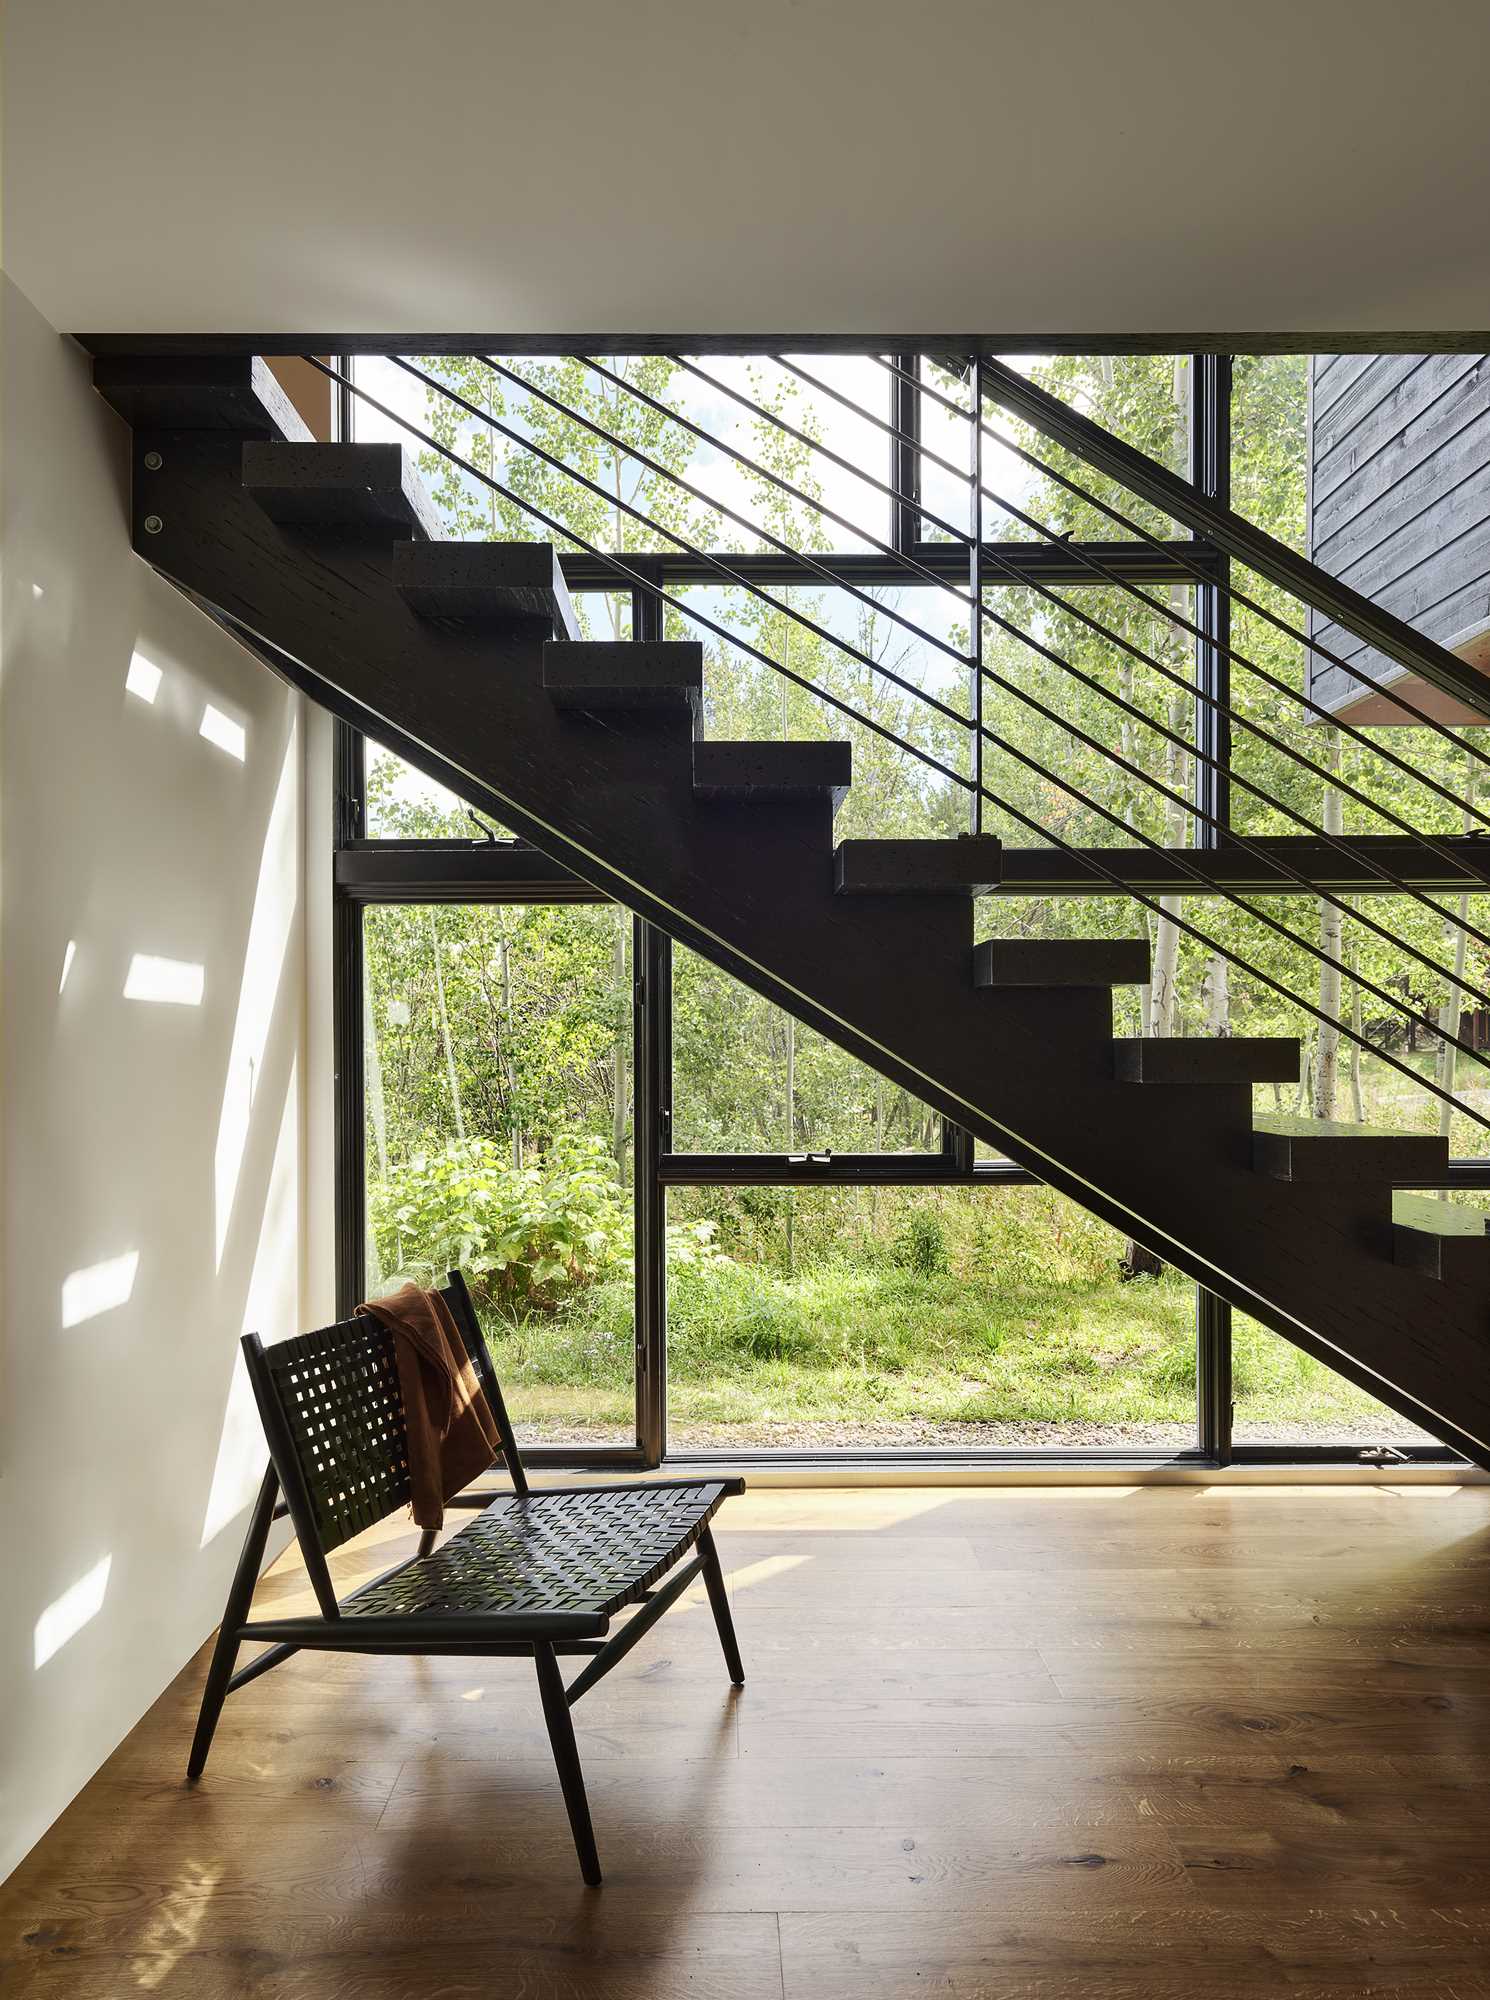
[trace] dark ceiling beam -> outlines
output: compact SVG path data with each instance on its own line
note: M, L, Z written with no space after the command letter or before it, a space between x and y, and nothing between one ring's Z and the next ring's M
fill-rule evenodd
M362 354L460 354L494 352L508 355L599 354L848 354L861 352L965 355L975 350L989 356L1018 354L1279 353L1442 353L1490 351L1490 331L1253 332L1094 333L876 334L618 332L518 334L497 332L445 334L407 332L388 334L306 332L75 334L78 343L93 355Z

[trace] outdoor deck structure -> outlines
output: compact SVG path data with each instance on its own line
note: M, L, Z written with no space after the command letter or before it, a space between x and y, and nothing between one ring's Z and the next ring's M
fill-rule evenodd
M300 1656L233 1698L201 1785L181 1780L207 1649L180 1675L0 1893L0 1985L9 2000L383 1999L516 1992L581 2000L903 2000L939 1992L1078 2000L1259 1995L1490 1995L1483 1788L1490 1762L1490 1646L1484 1606L1490 1487L1211 1487L1199 1486L752 1491L722 1514L717 1535L752 1680L738 1693L722 1686L712 1619L697 1589L576 1713L593 1804L612 1857L602 1891L579 1884L531 1675L513 1662ZM382 1567L407 1535L390 1523L333 1558L342 1584ZM261 1586L257 1606L291 1607L308 1596L293 1551Z

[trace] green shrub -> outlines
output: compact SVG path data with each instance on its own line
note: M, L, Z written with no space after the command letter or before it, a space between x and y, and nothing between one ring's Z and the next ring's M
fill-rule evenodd
M545 1153L518 1169L490 1139L473 1139L418 1153L395 1168L386 1180L369 1184L369 1215L382 1272L434 1285L453 1267L464 1271L478 1307L509 1321L554 1312L597 1281L628 1278L634 1267L631 1198L616 1176L613 1159L601 1140L592 1136L566 1133L553 1139ZM714 1221L669 1219L666 1253L672 1265L703 1269L730 1261L716 1245Z
M947 1236L942 1219L934 1208L918 1207L910 1212L895 1241L894 1260L903 1267L923 1277L931 1277L946 1272L949 1263Z
M415 1155L370 1188L369 1212L382 1271L437 1284L451 1267L464 1271L476 1302L509 1316L552 1309L566 1293L590 1283L630 1259L631 1209L602 1141L584 1135L561 1135L531 1164L516 1168L490 1139L473 1139Z

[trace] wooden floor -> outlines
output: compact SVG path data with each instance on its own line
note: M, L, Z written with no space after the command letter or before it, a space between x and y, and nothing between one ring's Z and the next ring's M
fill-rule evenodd
M1490 2000L1490 1489L1169 1489L759 1491L726 1505L718 1526L749 1682L730 1690L705 1604L687 1598L575 1713L607 1883L595 1892L580 1885L527 1663L300 1657L229 1699L205 1780L188 1790L181 1777L206 1654L184 1672L0 1894L0 1990L7 2000L439 1999L520 1995L522 2000L886 2000L935 1995L1212 2000L1266 1994ZM345 1574L372 1572L409 1544L403 1529L344 1551ZM302 1580L292 1556L265 1582L260 1601L298 1602Z

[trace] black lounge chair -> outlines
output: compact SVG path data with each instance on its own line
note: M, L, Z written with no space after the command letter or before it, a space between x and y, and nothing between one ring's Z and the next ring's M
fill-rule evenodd
M203 1693L187 1777L201 1776L225 1696L304 1649L404 1655L531 1656L583 1878L593 1886L601 1876L569 1708L618 1662L697 1577L706 1585L731 1681L744 1679L719 1559L708 1523L726 1496L745 1490L741 1478L530 1490L492 1363L461 1274L452 1272L444 1292L496 1420L512 1494L464 1493L448 1505L481 1510L442 1544L428 1531L412 1557L338 1601L326 1554L410 1503L404 1423L390 1333L366 1313L267 1349L252 1333L241 1343L271 1453L232 1585ZM247 1620L272 1520L289 1512L321 1615ZM558 1663L558 1654L588 1654L588 1663L566 1689ZM235 1672L239 1645L264 1641L267 1649ZM642 1607L611 1636L610 1620L630 1606Z

